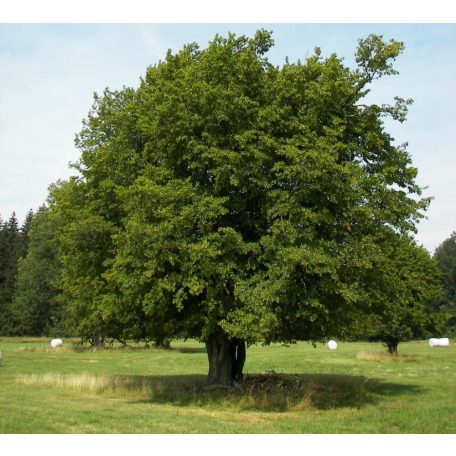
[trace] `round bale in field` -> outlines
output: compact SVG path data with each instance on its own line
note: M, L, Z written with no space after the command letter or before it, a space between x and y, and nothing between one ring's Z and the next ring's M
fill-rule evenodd
M429 340L429 346L432 347L448 347L449 345L449 338L432 338L430 339Z
M337 349L337 342L333 340L330 340L327 344L327 345L330 350L334 350Z
M431 348L437 346L438 346L439 339L435 338L430 338L429 341L429 345Z
M52 348L61 347L63 344L62 339L52 339L50 344Z
M439 346L442 347L448 347L449 345L449 338L440 338L439 341Z

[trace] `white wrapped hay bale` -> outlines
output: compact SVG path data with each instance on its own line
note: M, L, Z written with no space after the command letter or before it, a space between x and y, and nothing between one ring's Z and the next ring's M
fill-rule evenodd
M3 360L2 353L0 350L0 365L1 365Z
M448 347L449 345L449 338L440 338L439 341L439 346L442 347Z
M333 340L329 340L331 341L328 341L327 345L330 350L333 350L337 349L337 342Z
M429 341L429 345L431 348L437 346L438 346L439 340L440 339L434 338L430 338Z
M429 346L432 347L448 347L449 345L449 338L432 338L430 339L429 340Z
M63 344L62 339L52 339L50 344L52 348L61 347Z

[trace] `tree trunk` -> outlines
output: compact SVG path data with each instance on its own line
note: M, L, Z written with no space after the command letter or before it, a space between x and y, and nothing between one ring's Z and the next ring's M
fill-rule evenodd
M208 380L208 384L219 384L225 386L231 386L235 380L241 380L243 376L243 369L246 357L246 345L244 340L240 339L234 339L230 340L225 334L217 334L209 337L206 342L209 365Z
M233 380L239 381L243 379L243 368L245 363L246 357L246 342L242 339L234 339L232 342L232 351L233 369L232 367Z
M104 337L102 333L94 333L92 339L92 346L96 348L103 348L104 346Z
M398 345L399 341L397 340L390 340L386 342L386 344L389 354L393 356L397 356L398 349Z
M164 348L169 349L170 347L170 339L163 337L158 338L158 337L154 339L154 346L158 348Z

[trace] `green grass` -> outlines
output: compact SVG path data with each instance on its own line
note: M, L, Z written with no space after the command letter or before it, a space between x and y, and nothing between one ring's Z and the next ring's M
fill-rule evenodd
M0 433L423 433L456 433L456 350L454 346L430 349L425 341L400 344L398 358L385 357L382 345L365 343L340 343L338 350L330 351L322 344L315 348L305 342L285 347L279 345L250 347L245 368L246 378L243 391L198 391L206 380L207 360L204 346L193 341L173 341L171 350L133 348L94 350L74 347L66 340L62 349L50 349L45 339L14 339L2 338L0 342L3 360L0 370Z

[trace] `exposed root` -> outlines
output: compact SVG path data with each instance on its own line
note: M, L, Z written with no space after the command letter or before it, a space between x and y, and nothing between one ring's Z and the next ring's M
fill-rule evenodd
M243 385L241 383L233 381L233 387L237 390L242 394L244 391Z

